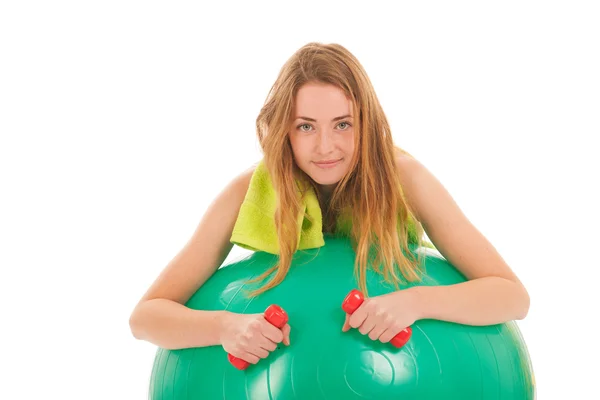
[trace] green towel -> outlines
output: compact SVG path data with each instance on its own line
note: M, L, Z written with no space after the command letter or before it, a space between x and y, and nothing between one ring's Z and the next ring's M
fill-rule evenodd
M276 195L271 178L262 159L258 164L251 178L249 186L240 210L230 239L231 243L252 251L262 251L273 254L279 254L279 245L275 223ZM322 228L322 212L315 192L311 186L304 197L303 206L298 215L298 230L299 250L322 247L325 243ZM351 219L345 214L338 218L336 225L336 233L349 235L351 227ZM409 242L416 243L417 235L416 228L412 218L409 222Z
M274 254L279 254L279 245L275 223L276 195L271 178L262 159L257 166L251 178L248 190L239 212L230 241L243 248L255 251L262 251ZM311 189L304 197L303 206L298 217L298 228L299 250L321 247L325 244L322 231L322 218L321 209L315 192ZM309 215L314 222L305 217L305 214Z

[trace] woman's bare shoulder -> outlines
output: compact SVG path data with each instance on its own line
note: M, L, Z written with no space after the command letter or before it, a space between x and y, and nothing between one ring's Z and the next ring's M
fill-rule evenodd
M256 166L251 166L230 179L208 207L190 238L164 269L142 298L139 303L156 298L164 298L184 304L203 283L214 273L227 257L233 246L230 239L241 206L247 193L252 176Z

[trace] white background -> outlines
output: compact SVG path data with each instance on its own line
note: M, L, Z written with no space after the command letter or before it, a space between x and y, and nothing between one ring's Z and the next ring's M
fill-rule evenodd
M254 129L255 118L283 62L309 41L341 43L357 56L367 70L391 124L396 143L414 154L442 181L471 220L491 240L529 289L532 301L529 316L520 324L534 363L539 399L592 398L598 395L598 275L599 170L597 139L600 132L600 14L591 1L419 2L391 6L352 2L247 2L200 5L195 2L64 2L6 1L0 7L0 275L2 398L145 399L155 347L131 337L128 316L141 295L191 235L209 203L229 180L261 157ZM236 247L229 259L243 253Z

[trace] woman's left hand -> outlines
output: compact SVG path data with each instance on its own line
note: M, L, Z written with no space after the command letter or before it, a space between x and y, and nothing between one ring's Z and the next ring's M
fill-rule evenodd
M352 314L346 314L346 318L342 331L345 332L351 328L357 328L363 336L368 334L370 339L387 343L400 332L407 327L412 325L418 318L418 312L416 303L413 292L409 289L405 289L387 294L365 299L359 308Z

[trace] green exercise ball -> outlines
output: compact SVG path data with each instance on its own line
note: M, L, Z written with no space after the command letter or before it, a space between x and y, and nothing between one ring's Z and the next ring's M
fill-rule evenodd
M347 239L325 236L325 246L295 253L289 273L280 285L252 299L245 292L258 287L258 283L247 284L248 280L259 275L277 262L276 256L262 252L253 253L244 259L222 267L191 297L187 304L191 309L226 310L238 313L262 313L270 304L277 304L287 312L291 329L290 346L281 345L266 358L244 370L233 368L221 346L174 350L158 349L151 374L149 396L151 400L184 399L286 399L345 399L441 399L528 400L534 398L534 377L528 352L517 325L513 322L489 326L470 326L434 320L419 320L412 327L412 337L401 349L372 340L355 329L345 332L341 331L345 317L341 304L348 293L358 286L353 271L355 254ZM429 251L423 255L427 276L419 285L445 285L463 282L465 278L439 254ZM388 293L395 289L383 281L381 276L369 270L367 281L369 297ZM410 251L425 251L413 247Z

